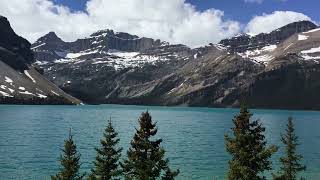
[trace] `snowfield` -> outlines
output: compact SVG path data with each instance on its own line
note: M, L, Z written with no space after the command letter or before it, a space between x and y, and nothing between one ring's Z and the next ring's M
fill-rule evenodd
M179 58L179 55L173 53L158 55L160 56L154 55L142 54L139 52L127 52L116 50L108 50L107 52L96 50L91 51L87 50L88 51L84 51L77 53L64 52L60 52L54 51L62 58L54 60L54 63L61 63L59 64L72 63L76 64L91 60L93 65L98 64L105 64L109 65L113 67L117 70L129 67L138 67L142 66L146 64L155 64L158 62L165 61L169 60L168 56ZM92 54L96 54L101 57L93 58L83 57ZM48 62L39 62L38 60L37 65L44 65ZM103 54L103 57L100 55ZM30 79L30 77L26 74Z
M302 33L306 34L315 32L320 31L320 28L316 28L318 29L315 29L305 32Z
M320 51L320 47L316 47L318 48L313 48L306 50L301 51L301 57L305 59L306 60L320 60L320 56L319 55Z
M310 37L308 36L299 34L298 37L298 41L306 40Z
M13 96L5 92L1 91L0 90L0 95L4 96L5 97L13 97Z
M6 76L5 77L5 82L9 83L13 83L13 80Z
M266 64L270 61L274 59L274 57L269 53L273 51L277 48L277 45L269 45L262 48L253 50L247 50L247 51L243 53L239 53L237 54L244 58L248 58L255 62Z
M31 76L27 70L24 70L24 74L30 78L34 83L36 83L35 79Z
M320 47L316 48L312 48L308 50L301 51L301 53L305 54L316 53L320 52Z

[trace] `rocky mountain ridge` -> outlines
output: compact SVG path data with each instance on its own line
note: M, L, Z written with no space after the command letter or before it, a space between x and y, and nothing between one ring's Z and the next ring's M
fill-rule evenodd
M271 108L320 109L320 104L316 102L320 97L316 93L320 88L318 84L319 59L320 35L316 25L311 22L302 21L287 25L268 34L260 34L254 37L240 36L225 40L219 43L193 49L183 45L173 45L156 40L146 40L133 35L104 31L99 31L88 38L75 41L73 47L82 47L72 49L69 45L65 47L63 42L53 47L48 45L53 43L49 40L41 39L31 46L36 55L37 65L44 70L45 76L67 92L90 104L110 103L127 104L172 105L222 107L236 107L241 99L247 99L249 106L260 108ZM108 34L121 36L121 45L114 43ZM58 51L67 53L62 55ZM131 45L140 43L144 45ZM305 98L300 100L295 97ZM312 96L306 96L311 92Z
M27 40L15 34L10 25L9 21L4 17L0 16L0 103L3 104L79 104L81 101L67 94L50 81L49 81L40 74L37 69L31 66L31 63L34 62L33 53L30 49L31 45Z
M231 38L222 40L218 43L227 47L229 51L234 52L242 53L248 50L259 49L264 47L268 45L276 45L290 37L292 34L308 31L317 28L317 25L309 21L301 21L297 22L294 22L272 31L273 32L267 33L262 33L254 36L244 33L246 34L241 34Z
M106 53L115 51L124 52L143 52L143 51L154 47L158 47L168 43L158 40L154 40L150 38L140 38L137 36L126 33L121 32L117 33L111 30L101 30L90 35L90 37L82 39L79 39L73 42L65 42L60 39L53 31L49 33L39 39L32 45L32 49L36 50L35 57L38 61L46 61L51 62L55 60L63 58L67 58L71 59L84 55L94 54L100 52Z

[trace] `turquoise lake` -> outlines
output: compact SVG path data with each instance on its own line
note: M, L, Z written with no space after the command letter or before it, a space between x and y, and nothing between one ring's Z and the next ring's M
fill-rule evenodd
M166 154L172 167L180 169L181 173L177 179L185 180L192 179L200 180L225 179L229 157L225 150L224 141L224 134L230 133L230 129L233 125L231 119L238 113L238 109L224 109L177 107L132 106L114 105L80 106L26 106L0 105L0 179L48 179L59 170L59 157L64 141L67 137L69 128L73 131L75 141L81 154L82 171L89 172L96 154L94 150L98 145L107 121L111 117L121 139L120 145L124 148L124 156L137 126L137 120L143 111L149 110L159 129L157 137L163 139L163 147L167 150ZM307 166L307 170L302 175L307 179L315 180L320 178L320 112L306 111L260 110L250 110L254 114L253 119L260 119L266 128L266 136L269 144L280 145L280 133L284 132L288 116L293 116L296 128L296 132L300 139L301 145L298 150L304 157L304 162ZM282 155L281 150L273 156L273 168L277 170L278 166L278 158Z

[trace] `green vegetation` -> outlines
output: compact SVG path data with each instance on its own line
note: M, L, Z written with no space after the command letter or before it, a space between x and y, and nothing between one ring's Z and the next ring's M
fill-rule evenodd
M128 159L126 159L122 165L124 173L125 179L150 180L154 180L160 177L162 172L166 174L161 178L166 180L173 179L178 173L178 171L171 171L168 165L169 160L164 158L165 153L164 149L159 146L163 139L155 139L153 138L157 133L156 123L152 123L152 118L148 112L144 112L140 117L139 122L140 128L136 130L136 132L131 142L131 146L127 153Z
M60 160L60 162L62 167L57 175L51 177L52 180L82 180L85 175L86 174L81 174L79 173L80 165L80 161L79 163L80 158L80 154L78 154L77 150L76 145L73 140L71 132L71 130L70 128L69 136L67 140L65 140L64 149L61 151L63 151L63 155L61 155Z
M165 151L161 146L162 140L155 137L158 131L157 127L148 111L142 113L139 119L139 127L134 135L125 159L120 163L122 149L119 145L120 140L117 133L112 124L110 119L103 133L103 139L100 140L100 147L95 149L97 153L91 173L88 178L90 180L114 180L118 179L135 180L154 180L158 179L167 180L174 180L179 173L179 170L172 170L169 166L169 161L165 156ZM270 158L279 148L273 145L267 147L267 142L264 135L265 129L258 120L252 121L251 119L252 115L246 107L242 106L238 115L234 117L233 121L232 136L225 135L226 150L231 156L229 163L229 167L227 176L229 180L261 180L266 179L263 172L272 170ZM278 173L273 175L273 179L278 180L293 180L297 179L298 173L305 170L306 166L302 165L302 155L298 154L296 149L299 144L298 139L296 135L292 118L289 117L285 135L281 135L281 140L285 147L285 152L284 156L280 158L281 167ZM80 164L80 155L77 151L70 130L69 137L65 142L63 153L60 158L61 167L60 171L54 176L50 176L54 180L79 180L84 178L85 174L79 174Z
M281 136L281 140L285 146L285 154L284 156L280 158L281 166L280 170L279 175L274 175L274 179L277 180L294 180L297 178L297 174L302 171L306 170L306 166L302 165L301 162L303 156L297 153L296 150L297 146L299 145L298 138L295 134L295 131L293 122L291 117L289 117L287 126L286 130L286 134L285 134Z
M240 114L236 116L233 120L234 126L232 129L233 133L233 137L226 135L225 136L227 153L228 151L232 157L229 163L228 179L233 180L253 180L266 179L261 173L267 170L271 170L271 164L270 157L276 152L278 148L274 146L267 147L265 138L264 133L265 129L259 121L251 121L250 119L252 115L245 106L242 106L240 110Z
M100 141L101 147L99 148L95 148L95 149L97 153L96 159L94 163L96 169L92 169L92 174L91 174L89 179L108 180L110 180L118 178L122 173L122 172L119 168L119 160L121 156L121 154L122 148L118 148L117 146L120 140L121 139L117 138L118 134L113 127L112 123L110 119L103 135L104 139L100 139L102 140Z
M95 148L97 154L92 171L88 178L90 180L114 180L123 177L126 179L135 180L154 180L158 179L167 180L173 180L179 174L179 170L174 171L169 168L169 160L165 158L165 150L160 145L163 139L154 139L154 137L157 133L156 123L153 123L149 111L141 114L139 121L140 128L136 132L131 143L131 147L127 152L128 157L123 163L119 162L121 155L122 148L117 147L119 143L120 139L118 138L118 134L113 127L111 120L109 121L107 126L103 135L103 139L100 140L101 148ZM59 173L51 178L54 180L79 180L84 178L84 175L80 175L78 171L80 167L79 161L80 157L76 150L76 146L73 142L71 132L69 138L65 143L64 156L61 156L61 163L63 167Z

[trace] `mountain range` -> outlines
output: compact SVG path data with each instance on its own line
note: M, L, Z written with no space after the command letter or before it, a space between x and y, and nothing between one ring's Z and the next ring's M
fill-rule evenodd
M9 21L4 17L0 16L0 104L80 104L81 101L67 94L54 84L41 75L41 70L31 65L34 61L34 56L32 50L30 49L31 45L28 41L16 34L11 27Z
M147 105L184 106L235 107L243 100L251 107L256 108L303 109L320 109L320 97L318 93L320 89L320 64L320 29L313 23L309 21L299 21L285 26L268 33L264 33L256 35L240 34L234 37L222 40L217 44L210 44L197 48L191 48L182 44L171 44L167 42L110 30L100 30L85 38L79 39L73 42L65 42L53 32L48 33L29 46L19 52L24 60L17 63L13 61L7 62L1 58L2 62L16 71L21 76L32 81L25 72L34 72L54 83L54 87L59 88L69 97L73 97L89 104L101 104L105 103ZM11 47L5 48L17 54Z

